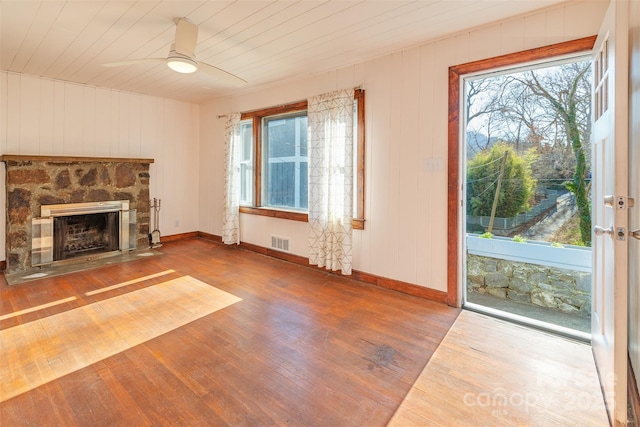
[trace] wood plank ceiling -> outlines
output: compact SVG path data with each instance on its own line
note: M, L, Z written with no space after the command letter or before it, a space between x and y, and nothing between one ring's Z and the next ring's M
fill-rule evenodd
M0 70L195 102L248 90L282 80L298 78L354 64L463 30L560 3L565 0L540 0L518 1L509 0L331 1L221 1L134 0L114 1L0 0ZM246 80L248 84L239 89L224 85L204 73L181 75L170 70L163 63L112 68L104 68L100 64L134 59L167 56L175 36L175 20L184 16L200 27L196 55L198 60L221 68Z

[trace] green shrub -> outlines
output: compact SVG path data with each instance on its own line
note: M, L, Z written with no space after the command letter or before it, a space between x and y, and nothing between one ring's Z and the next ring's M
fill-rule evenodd
M501 169L502 159L506 152L507 156L497 204L496 217L508 218L530 210L529 201L535 193L536 180L532 178L531 165L536 157L535 152L531 150L522 155L518 155L512 146L503 142L492 145L491 149L482 151L469 161L467 167L467 199L468 213L477 216L490 216L493 204L497 182Z

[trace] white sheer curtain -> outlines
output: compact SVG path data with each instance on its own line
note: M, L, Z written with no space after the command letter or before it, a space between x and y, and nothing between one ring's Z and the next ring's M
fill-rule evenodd
M225 127L225 166L226 164L225 176L222 240L225 244L240 244L239 217L240 181L241 134L240 121L240 113L229 114Z
M311 265L317 265L333 271L341 270L343 275L350 275L352 270L352 229L353 207L353 130L354 98L352 89L336 91L308 99L308 127L309 163L308 172L309 204L308 208L309 226L309 261Z

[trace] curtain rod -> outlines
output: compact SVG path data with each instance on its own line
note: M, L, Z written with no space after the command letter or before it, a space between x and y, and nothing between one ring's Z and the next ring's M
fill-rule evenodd
M218 120L219 119L228 117L228 114L220 114L216 116ZM355 86L354 85L353 90L355 90L353 91L362 89L362 85L357 85L359 86ZM288 105L286 104L280 104L280 106L284 105Z

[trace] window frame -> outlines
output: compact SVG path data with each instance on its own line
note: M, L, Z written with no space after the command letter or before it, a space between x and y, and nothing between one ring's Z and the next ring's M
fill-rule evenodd
M253 168L254 172L253 201L253 206L243 205L239 207L240 213L258 215L297 221L308 222L308 213L292 210L262 206L262 118L307 110L308 103L306 100L293 103L242 113L240 120L245 121L252 120L253 144ZM356 145L357 145L357 168L354 172L357 184L354 189L356 193L354 211L354 217L352 221L352 229L364 229L365 217L364 201L365 193L364 185L365 179L365 91L361 89L354 89L354 101L357 106L357 123L358 129Z

